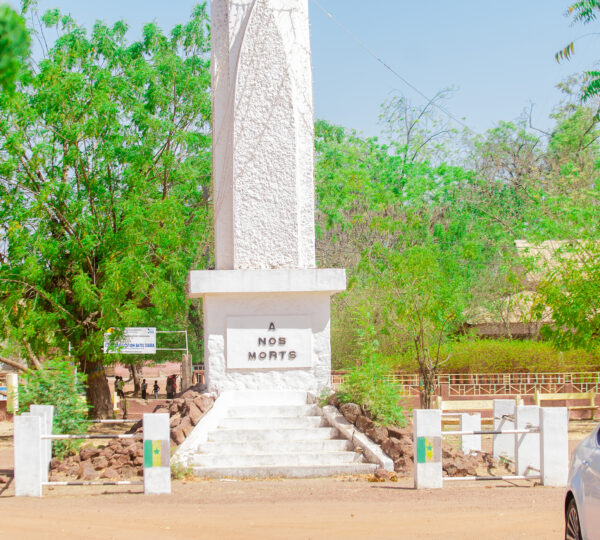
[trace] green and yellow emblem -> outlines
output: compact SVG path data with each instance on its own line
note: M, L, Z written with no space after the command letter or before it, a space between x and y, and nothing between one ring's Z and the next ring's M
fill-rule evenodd
M168 440L144 440L144 468L161 467L169 467L170 463L170 446Z
M441 437L417 437L417 463L436 463L441 462Z

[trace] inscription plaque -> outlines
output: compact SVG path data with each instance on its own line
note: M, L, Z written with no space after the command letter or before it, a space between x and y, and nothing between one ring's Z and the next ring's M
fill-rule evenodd
M228 369L262 369L266 370L298 368L309 368L313 366L312 351L312 334L310 316L251 316L247 317L227 317L226 352Z

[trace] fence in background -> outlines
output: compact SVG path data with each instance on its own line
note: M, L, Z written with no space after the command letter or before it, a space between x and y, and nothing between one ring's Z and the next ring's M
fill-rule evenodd
M535 373L441 374L436 377L436 387L439 393L440 385L446 385L449 396L488 395L534 395L536 391L544 393L553 393L564 392L566 387L571 392L595 392L600 393L600 372L573 372L569 373ZM396 373L389 377L404 387L409 392L418 393L420 386L420 377L416 374ZM333 371L330 384L335 388L343 381L346 371Z

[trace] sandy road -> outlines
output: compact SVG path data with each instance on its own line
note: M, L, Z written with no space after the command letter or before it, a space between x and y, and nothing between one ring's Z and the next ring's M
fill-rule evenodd
M523 538L548 540L562 537L562 489L532 487L525 483L520 487L449 484L445 490L414 492L409 480L393 483L372 484L364 480L315 479L309 480L254 481L230 482L208 481L175 482L172 496L148 497L119 488L58 488L46 491L43 499L13 498L8 489L0 498L0 529L4 538L19 539L163 539L320 539L355 538L502 539Z
M252 481L179 481L173 483L173 495L147 498L141 494L141 488L107 487L44 488L44 499L14 498L12 484L0 492L0 538L19 539L128 539L379 539L447 539L506 540L522 538L548 540L563 538L563 489L536 487L527 482L465 483L447 483L443 491L414 491L411 479L402 479L397 483L370 483L364 478L335 478L331 479ZM0 472L12 473L12 441L8 430L0 435ZM589 424L570 436L572 449L593 424Z

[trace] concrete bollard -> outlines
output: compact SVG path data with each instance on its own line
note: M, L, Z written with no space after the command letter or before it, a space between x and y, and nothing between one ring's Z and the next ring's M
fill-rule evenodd
M481 414L479 413L470 414L464 413L460 413L460 431L481 431ZM462 435L461 449L466 454L477 452L481 452L482 446L482 440L481 435Z
M569 465L568 430L569 415L567 407L553 407L551 408L540 408L539 415L539 421L541 442L540 451L540 472L543 486L563 487L567 486Z
M144 456L144 490L145 494L171 494L170 447L169 415L165 413L159 414L143 414Z
M14 468L15 496L21 496L42 497L42 470L43 452L41 436L43 418L37 415L26 414L14 417Z
M42 419L41 428L41 435L43 436L52 434L54 406L50 405L30 405L30 415L38 416ZM52 440L42 440L42 457L41 461L42 481L47 483L48 479L50 461L52 458Z
M438 489L443 488L442 465L441 412L438 408L429 410L413 410L414 430L414 485L416 489Z
M18 401L18 375L10 372L7 376L7 412L11 414L16 414L19 408Z
M526 434L517 434L515 441L516 471L516 475L520 476L527 475L535 475L539 473L540 469L540 433L528 433ZM535 406L521 406L516 407L515 418L516 429L520 430L533 428L534 429L539 428L540 416L539 407Z
M515 430L515 420L503 417L507 415L514 417L515 413L516 403L514 400L504 399L493 399L494 413L494 431L505 430ZM515 452L516 436L513 434L493 435L493 457L498 460L503 457L514 462L515 459Z

